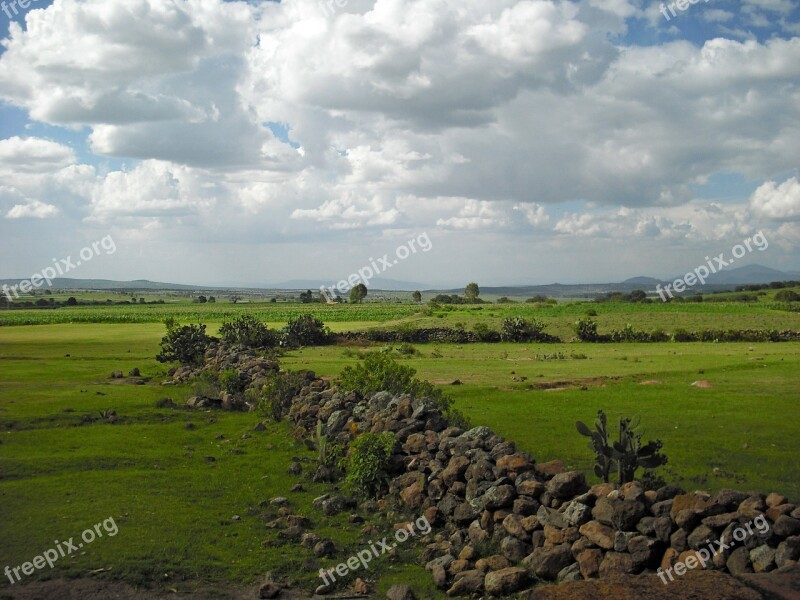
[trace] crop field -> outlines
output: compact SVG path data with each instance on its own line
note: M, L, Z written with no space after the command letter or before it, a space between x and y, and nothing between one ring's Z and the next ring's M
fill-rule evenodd
M282 539L264 523L277 515L268 500L288 495L294 509L320 523L314 531L335 541L342 560L365 543L357 528L347 527L347 513L326 521L310 503L328 488L303 480L304 492L288 492L298 480L286 471L293 458L310 459L314 453L291 439L286 422L269 422L266 431L253 430L264 415L216 411L192 412L158 403L167 396L180 406L192 393L191 385L162 387L168 366L155 361L167 317L208 324L213 335L225 317L248 312L279 328L290 317L313 311L336 331L372 328L498 326L503 317L520 315L545 321L548 331L571 341L574 321L594 309L600 331L630 324L642 330L708 327L800 329L800 314L774 308L766 297L762 302L652 305L569 303L547 306L528 304L433 307L397 304L323 306L298 304L105 306L0 312L0 565L17 565L51 547L54 539L75 534L103 518L113 515L121 533L97 541L30 579L94 576L188 592L190 582L205 581L243 585L258 581L268 570L307 590L316 582L311 551ZM385 350L449 394L473 424L488 425L542 462L560 458L568 467L591 472L593 455L575 429L575 420L591 422L600 408L612 418L639 415L646 438L662 439L669 463L659 471L668 482L711 491L726 487L780 492L800 501L797 424L800 420L800 343L709 343L591 344L574 342L555 344L419 344L412 350L390 347ZM318 375L334 377L365 353L381 350L382 346L336 345L289 350L280 360L285 369L313 369ZM410 552L374 565L371 574L382 593L393 583L413 581L418 597L442 597ZM145 385L109 379L111 371L140 369ZM388 533L392 524L367 517L367 524ZM109 424L100 413L115 410L117 421ZM0 599L9 585L0 582Z

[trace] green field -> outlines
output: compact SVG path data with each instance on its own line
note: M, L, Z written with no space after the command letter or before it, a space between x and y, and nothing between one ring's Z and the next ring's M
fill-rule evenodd
M294 510L313 519L313 531L337 541L337 563L364 544L358 527L346 526L347 515L325 520L311 506L311 499L328 489L305 481L306 492L288 492L298 479L285 473L293 457L311 457L309 451L291 440L286 423L270 424L266 432L253 431L259 415L157 408L156 401L169 395L180 405L191 393L190 387L161 387L168 367L155 361L166 315L208 323L212 334L226 315L249 311L278 327L298 312L313 311L336 330L415 325L471 328L480 321L495 325L506 315L534 316L549 323L548 331L570 340L574 321L593 307L601 331L631 323L638 329L747 328L800 329L799 313L773 309L767 302L751 305L733 303L650 305L566 303L551 307L521 304L436 308L390 304L330 306L277 304L81 307L55 310L1 311L0 323L8 325L31 321L39 324L0 327L0 567L20 565L53 545L113 515L120 534L99 540L29 579L82 575L104 568L103 576L182 589L184 579L239 583L256 581L268 570L310 590L316 584L311 551L281 539L264 525L277 511L259 504L276 496L289 496ZM542 461L561 459L571 468L591 470L591 454L573 426L576 420L592 421L599 408L611 417L640 415L647 437L661 438L670 461L661 474L688 489L736 488L780 492L800 501L797 424L800 420L800 343L575 344L417 345L418 354L398 358L447 391L473 423L488 425ZM309 368L321 375L334 376L366 349L332 346L291 351L281 360L286 368ZM437 597L430 580L409 552L372 568L382 591L392 583L412 581L422 597ZM144 386L109 379L110 372L137 368L150 380ZM100 420L100 410L115 409L120 421L112 425ZM376 530L389 532L392 524L375 521ZM690 385L698 379L710 382L708 390Z

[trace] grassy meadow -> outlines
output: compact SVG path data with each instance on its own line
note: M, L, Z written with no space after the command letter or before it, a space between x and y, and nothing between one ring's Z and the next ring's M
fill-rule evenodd
M191 394L190 386L162 386L168 366L155 361L166 317L208 324L212 334L226 316L247 311L279 328L290 316L311 310L336 332L374 327L440 326L473 328L478 322L497 327L506 315L534 317L548 323L547 331L571 341L575 319L594 309L600 332L632 323L637 329L766 328L800 330L800 313L777 309L768 295L756 303L649 304L564 302L556 305L498 304L430 308L406 304L322 305L225 303L74 307L51 310L0 310L0 567L18 565L111 515L120 530L24 580L94 575L182 590L187 580L251 583L270 571L312 591L317 582L312 551L281 539L265 524L278 514L268 499L288 496L293 510L312 519L312 530L337 542L337 554L326 566L345 560L366 541L345 515L325 520L311 506L312 499L329 488L302 480L305 492L288 491L299 479L285 472L294 457L311 460L313 454L290 438L287 423L270 423L265 431L254 431L260 415L157 407L165 396L180 404ZM799 502L798 453L800 343L717 343L571 344L427 344L397 358L446 390L471 422L490 426L541 461L562 459L569 467L591 471L592 455L573 424L579 419L590 423L601 408L611 417L640 415L646 438L661 438L670 461L660 474L685 488L714 490L722 487L781 492ZM332 346L289 351L281 360L285 368L309 368L324 376L335 376L362 353L380 347ZM439 597L426 573L402 547L399 558L375 561L369 573L381 591L398 582L412 582L420 597ZM140 369L145 385L109 378L110 372ZM118 422L105 423L99 412L114 409ZM363 515L381 534L392 526ZM0 579L0 599L10 582ZM691 386L696 381L709 381L710 388Z

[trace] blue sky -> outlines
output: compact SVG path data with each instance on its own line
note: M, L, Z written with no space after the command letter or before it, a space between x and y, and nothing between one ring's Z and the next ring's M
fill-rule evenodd
M6 1L0 20L5 41L0 49L0 232L10 250L0 255L0 277L24 277L106 235L113 235L119 251L81 267L74 277L140 278L202 284L262 284L295 279L336 280L425 231L434 250L394 269L390 277L437 285L611 281L638 275L668 276L694 266L760 230L771 240L770 249L746 260L785 270L798 270L800 234L800 6L788 0L710 0L681 6L655 2L629 0L519 1L350 0L328 11L320 1L234 2L187 0L32 0L27 10Z

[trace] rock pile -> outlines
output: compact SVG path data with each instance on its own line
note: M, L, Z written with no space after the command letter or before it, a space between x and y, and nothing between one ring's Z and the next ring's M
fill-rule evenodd
M782 496L722 490L712 496L701 492L687 493L673 485L646 492L637 481L618 487L612 484L588 485L582 472L564 472L561 464L535 465L534 459L485 426L466 431L449 425L433 401L381 392L363 400L354 393L342 393L319 378L305 386L293 400L290 415L297 437L309 436L320 419L329 438L346 444L359 432L393 432L397 439L393 461L393 475L387 499L413 514L423 513L439 532L432 537L422 556L437 585L451 596L477 594L504 595L527 589L539 581L566 582L624 574L655 573L657 568L669 569L678 563L697 563L698 552L712 544L716 551L706 568L735 573L768 571L794 564L800 557L800 509ZM740 542L732 538L735 530L750 523L750 529ZM751 523L759 517L768 528L756 528Z
M279 362L261 357L256 351L242 346L231 346L221 342L215 342L205 351L203 367L183 366L171 369L168 373L171 378L161 385L173 385L187 382L208 372L217 374L229 369L235 369L242 380L245 390L252 388L260 390L267 381L268 373L280 371ZM186 407L197 409L215 407L231 410L254 410L256 407L245 400L245 394L231 394L223 390L211 396L193 396L187 400Z

